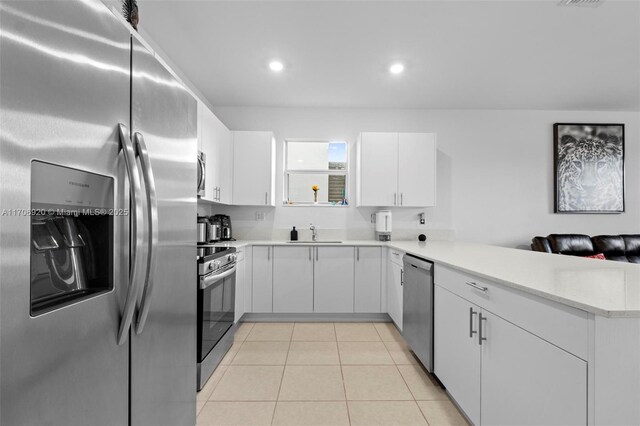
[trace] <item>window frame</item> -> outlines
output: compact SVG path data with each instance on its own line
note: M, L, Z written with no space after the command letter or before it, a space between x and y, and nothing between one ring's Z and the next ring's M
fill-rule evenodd
M345 198L349 203L350 167L350 143L344 138L339 138L323 139L315 138L311 139L305 138L288 138L284 140L283 153L283 205L291 207L348 207L350 204L333 204L330 202L320 202L316 204L312 202L289 202L289 178L291 174L297 175L312 174L325 174L328 176L334 175L341 176L345 176ZM344 170L314 169L288 170L288 155L290 142L297 143L345 143L345 164L346 166Z

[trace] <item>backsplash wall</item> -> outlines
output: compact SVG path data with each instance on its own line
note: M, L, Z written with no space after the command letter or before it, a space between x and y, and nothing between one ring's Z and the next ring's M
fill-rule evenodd
M392 208L395 239L411 238L421 232L436 238L446 238L454 233L456 239L515 247L527 247L532 236L568 232L593 234L640 233L640 197L638 185L640 178L639 120L637 112L489 110L428 110L227 107L217 107L213 112L232 130L274 130L277 143L276 182L276 201L281 204L283 197L283 141L288 138L316 138L346 140L350 147L349 201L355 203L355 142L360 131L434 132L438 134L437 177L437 207L422 209ZM553 126L554 122L625 123L626 213L614 215L553 214ZM374 235L370 217L377 208L337 207L241 207L200 205L201 212L225 213L231 215L236 236L243 238L274 233L278 235L294 226L306 231L311 222L323 229L355 235ZM417 215L426 212L427 225L419 225ZM265 213L264 221L256 221L256 213Z

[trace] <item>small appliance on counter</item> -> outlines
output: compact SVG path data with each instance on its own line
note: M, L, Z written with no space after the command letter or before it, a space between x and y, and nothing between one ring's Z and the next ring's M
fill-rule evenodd
M391 211L387 210L378 211L375 215L375 228L376 240L381 241L391 241L392 221L392 216Z
M213 215L213 221L220 224L220 240L225 241L234 241L232 234L232 227L230 217L226 215Z
M197 221L197 244L205 244L209 242L209 231L210 223L208 218L204 216L198 216Z
M209 225L208 242L216 242L221 240L221 236L222 234L221 230L222 226L220 218L217 214L216 216L211 216L209 220L210 226Z

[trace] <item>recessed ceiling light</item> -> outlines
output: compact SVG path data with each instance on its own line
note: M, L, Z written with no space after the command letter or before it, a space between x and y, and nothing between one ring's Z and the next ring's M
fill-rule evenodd
M269 67L272 71L279 72L283 70L284 68L284 66L282 62L276 60L269 62Z
M403 72L404 70L404 65L400 63L394 63L396 64L392 64L389 69L390 73L395 74L399 74Z

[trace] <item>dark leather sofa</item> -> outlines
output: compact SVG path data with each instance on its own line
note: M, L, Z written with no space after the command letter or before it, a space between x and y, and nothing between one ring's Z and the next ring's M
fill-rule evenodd
M532 250L544 252L578 256L592 256L601 253L609 260L636 263L640 263L640 234L626 235L602 235L591 237L587 235L579 234L551 234L546 237L537 236L533 238L531 246Z

